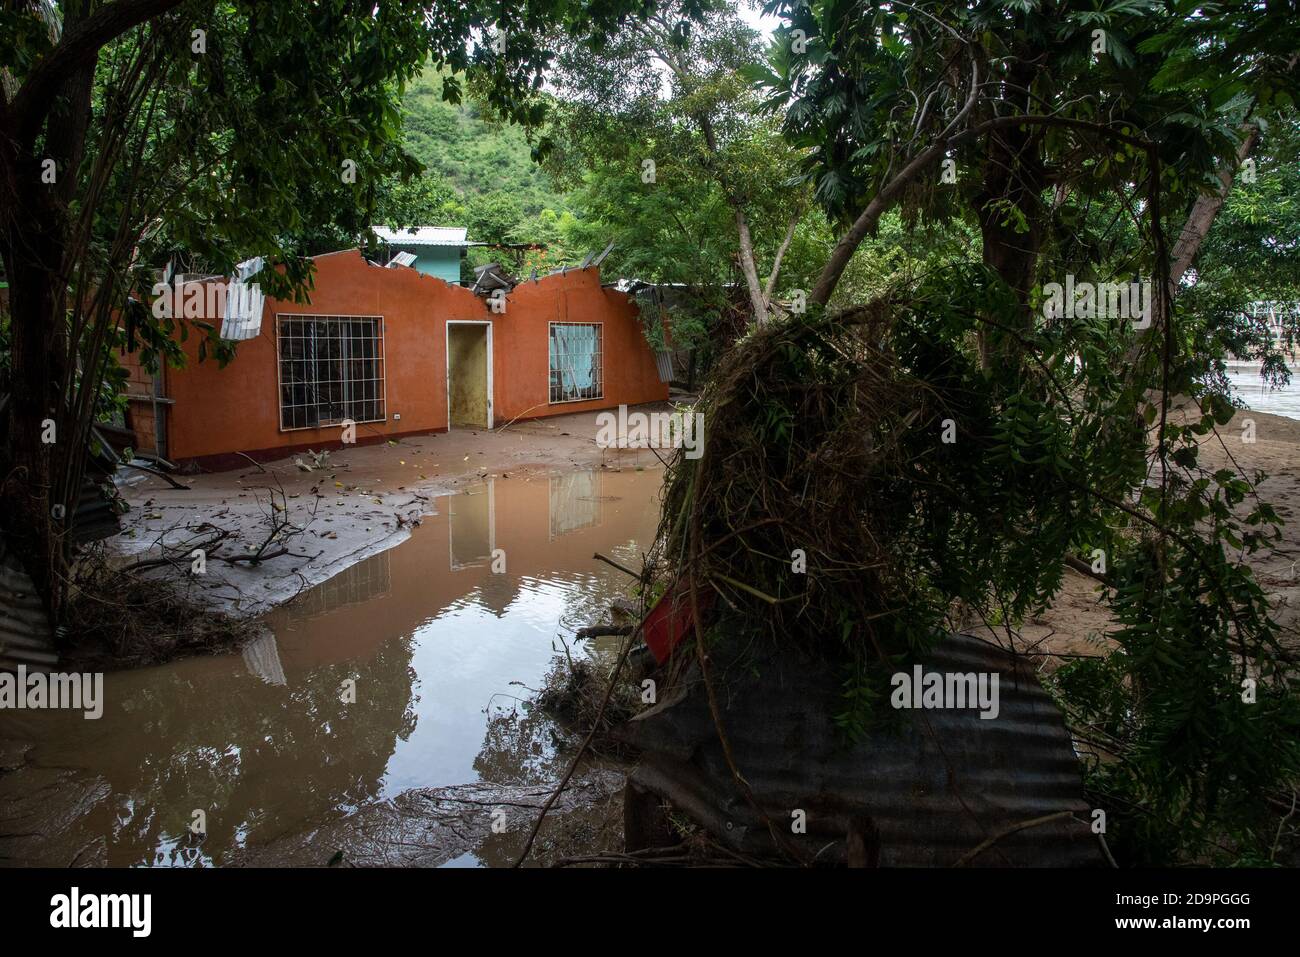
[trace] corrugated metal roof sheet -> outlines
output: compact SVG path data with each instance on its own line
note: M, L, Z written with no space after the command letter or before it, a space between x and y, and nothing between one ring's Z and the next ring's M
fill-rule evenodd
M32 670L49 670L59 663L47 614L31 579L13 555L4 553L4 545L0 542L0 670L14 670L21 664ZM71 535L81 544L120 533L118 517L103 489L97 484L93 474L98 471L93 460L88 468L72 523Z
M19 664L27 666L28 670L46 670L57 665L58 660L53 643L47 615L31 580L14 559L0 555L0 670L16 670Z
M943 641L925 665L925 672L998 673L1000 714L983 720L975 709L899 711L900 725L849 746L831 718L842 709L843 675L825 664L790 653L748 651L743 659L713 653L713 678L734 758L757 800L784 834L820 862L844 862L849 824L867 817L878 833L880 866L951 866L967 852L1015 824L1060 812L1073 814L1005 836L969 863L974 865L1085 866L1101 864L1100 847L1088 824L1078 761L1060 713L1025 660L975 638L954 634ZM745 853L772 853L771 836L735 785L720 746L697 667L693 665L660 697L660 703L625 724L619 736L642 752L631 783L666 797L732 848ZM789 833L794 809L807 812L807 834Z
M660 382L669 383L673 380L673 371L672 356L671 352L662 350L656 350L655 357Z
M261 272L265 263L263 257L256 257L238 264L233 277L227 281L225 303L221 331L221 338L232 341L243 341L256 337L260 332L265 300L260 284L246 281Z
M457 227L420 226L409 229L396 230L385 227L374 227L375 234L384 242L395 245L434 246L462 246L466 244L467 228Z
M82 486L75 511L71 531L74 540L79 544L84 544L116 535L121 531L119 518L103 488L89 474Z

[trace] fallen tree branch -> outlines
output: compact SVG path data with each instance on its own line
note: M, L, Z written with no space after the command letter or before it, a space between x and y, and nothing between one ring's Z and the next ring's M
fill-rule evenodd
M244 452L236 452L235 454L240 456L246 459L257 468L260 472L265 473L268 471L263 465Z
M1092 578L1110 587L1114 587L1113 583L1109 576L1093 571L1091 566L1082 560L1070 555L1066 555L1064 562L1066 566L1079 573Z
M577 630L574 636L576 640L583 640L601 637L614 636L625 636L631 634L634 626L630 625L598 625L585 627Z
M218 529L217 534L207 541L196 543L188 543L175 546L170 551L167 547L160 544L164 554L160 558L144 559L116 568L117 573L128 573L165 565L175 566L177 562L187 559L196 548L207 554L211 552L212 548L227 538L232 533L226 529Z
M593 558L603 562L639 580L641 578L641 574L632 570L616 561L597 552L593 554Z
M169 484L172 488L180 490L191 490L192 487L178 482L163 471L152 467L134 463L121 463L121 467L134 469L146 472L154 475L162 479Z
M998 832L964 854L954 862L953 867L958 868L964 866L1000 840L1017 832L1072 816L1073 812L1067 810L1036 818L1014 824Z

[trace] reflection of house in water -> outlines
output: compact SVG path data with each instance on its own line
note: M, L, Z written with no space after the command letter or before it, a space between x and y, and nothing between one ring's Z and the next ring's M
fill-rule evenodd
M593 470L551 476L549 488L549 519L551 540L579 529L597 527L602 522L601 489L602 473Z
M559 537L581 530L599 528L603 521L603 472L588 471L550 476L547 491L548 539L535 538L530 532L541 520L540 508L532 506L507 511L500 544L506 554L499 556L509 562L526 558L531 550L527 545L552 543ZM478 568L489 571L499 545L497 523L496 483L493 478L483 483L450 495L447 500L449 566L451 573ZM520 592L520 579L516 569L507 564L505 574L485 573L477 584L475 599L482 607L501 618ZM536 502L536 491L527 496ZM515 489L516 494L528 486L520 486Z
M287 681L279 655L278 647L275 635L267 629L262 635L245 645L241 651L242 656L249 673L260 678L269 684L278 685L285 685Z
M305 592L288 607L289 619L295 621L319 616L345 606L368 601L388 593L391 587L389 551L385 550L358 562L317 586Z
M454 571L488 564L497 545L495 497L495 480L489 478L483 485L468 488L448 497L450 569ZM602 486L603 474L597 471L583 471L549 476L548 508L550 541L577 530L600 527L602 521Z
M494 480L489 478L484 485L471 487L448 497L450 569L454 571L485 564L489 561L495 546L495 517Z
M592 553L633 545L640 539L659 479L657 473L595 471L564 475L489 479L436 498L436 510L425 516L406 541L339 574L269 616L279 639L279 654L292 685L293 668L357 659L374 653L395 636L410 636L447 613L475 606L496 618L506 618L520 601L532 607L535 622L558 614L556 602L572 580L607 574ZM573 610L587 624L602 609ZM493 553L502 561L495 573ZM258 674L274 674L263 667Z
M518 577L507 574L486 574L476 589L476 600L479 605L499 618L503 617L519 593L521 581Z

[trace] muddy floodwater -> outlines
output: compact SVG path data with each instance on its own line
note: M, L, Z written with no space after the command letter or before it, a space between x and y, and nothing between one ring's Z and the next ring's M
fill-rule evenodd
M1283 388L1271 388L1259 375L1258 366L1229 366L1228 378L1250 410L1281 415L1300 420L1300 375L1293 371L1292 380Z
M520 704L564 655L601 654L571 640L576 628L609 619L609 601L628 592L629 577L592 557L597 550L637 569L656 528L662 471L596 471L489 480L433 501L434 510L404 543L355 565L264 618L269 634L238 654L194 659L106 676L104 715L96 721L68 712L0 712L0 863L203 866L237 863L252 850L328 827L362 806L413 789L472 784L543 784L556 778L566 759L557 753L553 726ZM197 810L206 816L206 835L199 841L188 830ZM454 863L486 863L469 854Z

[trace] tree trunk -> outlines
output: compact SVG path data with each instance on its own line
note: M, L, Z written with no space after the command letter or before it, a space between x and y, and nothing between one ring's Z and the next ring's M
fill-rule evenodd
M739 258L745 278L755 323L761 325L766 322L768 315L767 301L763 293L757 273L751 235L746 215L740 203L733 203L739 242Z
M719 170L715 174L726 201L733 211L738 235L738 256L745 279L755 324L763 325L768 316L767 305L759 279L755 262L752 239L747 217L743 204L735 194L725 175ZM711 119L707 114L701 113L697 117L708 151L715 159L719 153L719 148Z
M734 191L723 170L711 170L721 189L726 202L733 212L738 234L738 256L745 279L755 323L762 325L768 317L767 301L763 294L756 267L751 233L744 204ZM678 79L684 90L691 91L696 87L695 78L687 63L672 52L672 45L667 36L671 31L661 19L654 24L658 29L650 28L651 47L661 61ZM711 159L716 160L720 151L712 121L707 112L699 111L695 116Z
M76 351L67 340L69 209L77 192L78 177L91 113L91 94L98 53L93 50L72 60L48 100L16 114L22 93L4 113L0 137L0 251L8 272L11 339L10 400L7 409L7 446L0 489L0 519L13 551L21 557L54 622L58 622L65 595L71 549L68 537L79 489L65 478L79 474L81 444L63 388L71 383ZM78 28L89 15L89 4L68 4L64 18L64 35L81 35ZM53 442L46 442L46 419L54 422ZM45 164L54 161L54 182L47 182ZM38 132L44 127L46 135L37 152Z
M771 271L763 289L763 298L765 307L770 312L777 282L780 274L782 263L792 241L799 223L803 219L804 207L801 202L796 208L790 219L786 233L775 255Z
M65 457L56 431L54 443L42 442L43 423L47 418L61 424L55 383L61 380L63 371L54 318L58 305L50 274L57 274L60 248L34 228L4 250L10 285L11 343L11 391L8 411L6 478L0 488L0 502L11 550L21 557L51 615L57 620L66 564L63 559L63 532L71 519L69 504L53 500L57 460ZM63 505L63 519L58 518L57 505Z
M1044 182L1044 171L1037 153L1038 133L1026 128L1014 128L990 134L982 176L982 187L977 200L977 210L982 240L982 259L1014 292L1018 306L1013 325L1020 329L1029 329L1032 324L1029 305L1041 242L1041 211L1037 209ZM988 334L982 329L978 339L982 367L988 369L996 357L991 353Z
M1214 194L1198 196L1170 253L1169 292L1170 300L1176 296L1181 278L1192 265L1214 222L1225 203L1238 170L1256 146L1260 135L1259 126L1253 126L1237 149L1237 162L1221 169L1219 175L1220 188ZM1151 335L1158 325L1154 323L1150 328L1138 332L1127 351L1125 363L1131 374L1140 369L1139 359Z
M1214 194L1198 196L1191 210L1171 253L1170 282L1175 288L1186 271L1191 265L1209 232L1210 228L1225 202L1237 171L1253 150L1260 136L1260 129L1255 125L1237 149L1237 164L1225 167L1219 172L1220 188Z

